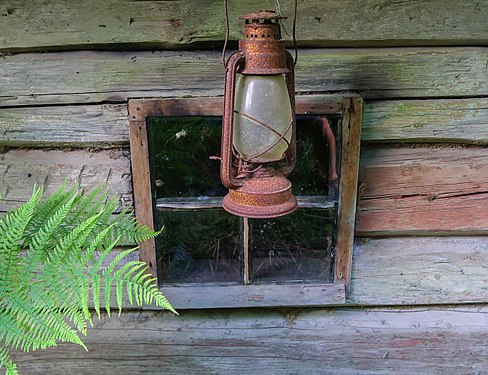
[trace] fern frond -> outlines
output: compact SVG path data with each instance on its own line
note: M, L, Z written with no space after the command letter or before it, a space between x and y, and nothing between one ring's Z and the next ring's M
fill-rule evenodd
M18 269L21 260L19 256L22 250L24 232L33 215L35 207L42 195L42 189L35 189L28 202L16 210L7 214L4 218L0 219L0 286L4 286L9 283L16 284L10 279L11 275L15 278L18 273L14 272Z
M55 345L57 340L74 343L84 346L76 331L73 329L64 321L63 316L58 309L42 306L39 302L35 305L30 304L28 296L21 296L25 298L18 298L17 293L12 293L6 305L3 310L7 315L15 316L15 321L16 329L9 329L5 338L5 344L10 346L15 349L19 348L24 351L34 350Z
M81 254L80 250L86 245L87 241L96 225L100 214L97 214L84 220L63 237L59 239L59 243L56 245L52 251L54 256L60 259L65 259L72 255L77 254Z
M8 349L5 347L0 347L0 368L4 366L6 370L5 375L18 375L18 372L17 367L12 361L10 357L10 353Z
M159 290L157 286L156 279L151 276L147 271L147 264L140 261L130 261L114 273L112 275L109 270L105 270L106 274L105 277L111 277L116 284L116 290L121 291L125 283L127 294L130 304L135 300L136 305L141 306L145 304L150 305L154 304L159 307L166 309L176 314L177 313L163 294ZM118 306L120 311L121 306L120 303Z
M74 186L66 191L66 181L64 181L63 185L56 191L45 199L39 202L35 210L33 217L25 231L25 246L29 246L30 241L35 234L39 231L40 227L44 226L47 220L58 210L60 206L64 204L77 194Z
M127 256L136 249L124 250L104 266L114 247L118 245L142 241L153 237L159 233L140 225L127 210L118 215L112 213L118 205L117 198L107 199L107 191L100 186L89 194L81 194L74 188L68 189L64 186L41 202L42 190L36 188L28 202L0 219L0 368L4 367L9 375L17 375L17 369L10 357L11 348L26 351L56 346L58 342L71 342L86 348L78 333L86 334L87 324L93 322L90 308L91 296L95 311L99 317L103 298L105 308L109 314L113 286L120 315L122 307L124 289L131 304L134 300L137 305L152 304L176 312L158 289L156 281L147 271L147 264L137 261L126 261Z
M31 238L28 244L29 248L28 251L35 255L31 257L31 261L42 262L46 261L46 257L49 258L53 255L47 250L50 250L50 246L45 246L52 241L57 241L58 239L53 236L59 226L68 215L74 203L75 197L71 197L66 203L61 204L47 220L47 221L43 226L39 225L37 232Z

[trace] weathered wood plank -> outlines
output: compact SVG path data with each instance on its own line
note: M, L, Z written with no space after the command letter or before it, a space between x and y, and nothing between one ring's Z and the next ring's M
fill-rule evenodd
M488 236L470 237L458 237L403 237L358 239L354 244L351 282L348 297L344 303L351 306L397 306L481 303L488 303L488 268L486 261L488 254ZM204 307L222 307L222 300L232 298L237 301L249 296L251 292L239 293L229 296L233 288L222 287L222 292L217 293L209 288L197 301L185 301L192 293L192 289L186 291L182 288L162 286L161 291L179 308L191 306L195 308ZM258 298L265 301L276 297L264 295ZM131 254L131 259L136 259L138 255L137 251ZM255 293L257 297L263 292L258 289ZM280 305L279 301L275 300L276 305ZM339 299L334 304L341 304ZM179 306L177 301L184 301ZM113 308L117 307L114 300ZM204 306L197 305L206 302Z
M488 254L488 237L412 237L406 238L363 239L355 244L351 289L348 303L364 305L382 305L447 304L488 301L488 268L486 261Z
M374 101L365 104L362 127L362 140L369 142L439 142L488 144L488 98L470 98L460 99ZM15 147L59 147L63 146L76 147L116 147L129 145L129 134L127 122L127 106L123 104L96 104L92 105L5 108L0 110L0 146ZM304 100L311 100L318 95L302 95L297 97L298 104ZM318 109L321 103L315 103Z
M178 197L174 198L160 198L156 199L155 208L157 210L181 210L204 209L221 208L223 197L211 196L202 196L195 198ZM337 201L328 196L297 196L298 207L303 208L316 208L321 209L334 208Z
M455 233L484 234L488 229L488 148L474 147L466 148L371 148L364 151L361 160L360 183L361 196L356 228L357 233L364 235L374 235Z
M151 179L151 172L148 147L149 145L147 127L145 121L133 121L131 120L129 124L130 134L131 159L133 186L133 192L135 213L139 223L146 226L154 231L154 222ZM146 263L151 274L157 279L157 264L155 238L153 238L142 243L140 249L140 259Z
M344 102L344 106L342 124L341 146L343 150L347 150L347 152L342 152L340 164L342 169L339 182L339 200L337 210L337 222L335 258L336 258L335 264L334 277L335 282L343 282L346 286L346 292L348 292L351 277L351 273L357 201L361 135L361 124L363 108L363 102L362 98L351 99L347 98Z
M401 141L412 142L445 142L468 143L488 143L488 98L470 98L468 99L433 100L409 100L383 101L366 103L363 119L362 141L383 142Z
M98 148L120 146L128 146L128 135L127 106L122 104L116 105L104 104L100 105L53 106L45 107L22 107L11 109L0 109L0 146L15 147L60 147L64 146L77 147L94 147Z
M335 283L337 284L309 285L234 285L220 286L216 285L202 286L163 286L161 289L163 293L171 302L175 309L204 309L227 308L262 307L327 306L344 305L346 301L346 291L343 283Z
M399 309L343 309L279 311L244 310L204 312L200 311L185 312L178 318L162 312L130 312L109 319L104 315L89 332L86 342L90 351L71 345L61 345L55 348L15 356L22 374L65 374L77 371L86 374L99 373L110 374L166 374L170 375L217 374L234 374L245 368L247 374L313 374L469 374L488 372L488 350L486 344L488 329L488 307L476 307Z
M84 51L46 54L21 54L0 58L0 107L31 105L113 102L125 102L129 97L208 96L223 95L224 73L219 52L104 52ZM296 88L297 92L354 91L361 93L366 99L430 97L459 97L488 95L488 80L482 79L486 74L486 62L488 58L488 48L476 47L457 48L424 48L338 49L318 49L302 50L296 69Z
M0 193L2 197L0 204L0 213L17 207L30 197L34 185L42 186L45 192L49 194L56 190L66 179L68 183L75 183L81 188L91 189L101 183L106 183L110 194L120 194L122 206L132 206L132 191L129 156L127 151L119 150L90 151L84 150L69 151L55 150L48 151L21 149L12 149L0 154Z
M206 97L194 97L174 98L154 98L130 99L128 105L129 121L145 121L148 116L222 116L224 111L224 100L222 96ZM343 111L343 103L344 97L355 98L360 98L360 96L354 93L342 93L340 94L330 94L300 95L295 95L295 110L296 114L313 114L340 115Z
M100 1L92 0L53 2L46 3L38 0L18 4L16 0L4 0L0 7L2 22L0 26L0 49L9 51L77 48L91 46L129 45L157 46L161 48L186 48L223 40L225 31L223 6L221 1L207 1L204 6L197 0L171 1L142 1L135 2L119 0ZM297 24L297 36L300 45L321 46L436 45L487 44L488 28L486 22L488 7L485 1L479 0L463 3L455 0L419 2L340 0L310 0L299 4L299 16ZM237 16L264 8L261 1L253 0L245 2L233 1L229 2L231 39L240 39L242 24L236 20ZM288 16L287 29L290 33L293 8L293 0L281 0L283 15ZM265 6L271 7L275 4L271 2Z
M364 151L360 163L360 180L362 184L356 230L361 235L407 234L411 235L440 233L461 234L485 233L488 227L488 213L486 209L488 196L488 149L480 147L463 148L370 148ZM0 192L4 198L0 210L3 211L17 206L28 199L34 183L44 185L48 192L57 188L66 178L70 181L77 181L81 187L92 187L101 182L108 182L111 192L120 194L126 205L132 205L132 192L128 152L116 150L94 151L79 150L75 151L49 151L20 149L4 151L0 165Z

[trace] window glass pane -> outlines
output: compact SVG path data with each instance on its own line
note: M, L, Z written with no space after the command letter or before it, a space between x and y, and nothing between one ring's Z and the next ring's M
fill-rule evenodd
M251 271L251 282L315 282L332 282L331 266L333 238L333 209L326 210L320 209L299 209L293 213L282 217L271 219L249 219L251 243L250 251L252 260Z
M338 138L338 130L339 119L331 116L329 116L325 122L317 121L319 116L301 115L296 118L297 142L297 158L296 165L289 178L293 185L293 192L295 196L318 195L332 195L332 187L329 181L338 166L337 158L340 153L340 141ZM332 162L331 155L335 162ZM335 155L333 152L335 147Z
M241 282L241 268L240 219L226 212L222 209L205 209L196 211L192 210L178 211L156 211L155 216L157 228L164 226L164 231L156 240L159 280L164 283L194 283L217 282Z
M212 158L220 155L221 123L221 118L217 117L149 117L147 121L151 169L152 188L154 198L163 197L188 197L225 195L226 191L220 181L220 161Z
M156 241L159 282L168 284L205 283L242 283L244 265L243 252L243 238L249 238L251 282L261 283L306 282L332 282L333 225L335 208L301 208L294 213L280 218L270 219L249 220L249 236L244 236L241 218L229 214L220 208L219 198L227 193L220 180L220 162L214 158L220 156L221 126L221 117L151 117L147 119L152 192L154 205L155 228L166 228ZM298 116L297 121L297 164L291 176L294 194L301 196L320 195L335 199L333 185L329 182L331 173L331 142L341 143L337 139L339 119L329 117L328 137L324 124L316 121L317 116ZM338 148L334 157L340 153Z

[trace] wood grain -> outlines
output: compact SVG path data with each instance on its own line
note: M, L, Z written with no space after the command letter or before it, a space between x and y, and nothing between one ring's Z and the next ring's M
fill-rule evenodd
M204 209L221 208L223 197L203 196L193 198L180 197L170 198L160 198L156 199L155 206L155 210L183 210ZM303 208L325 209L334 208L337 201L328 196L297 196L298 207Z
M488 309L486 305L478 306L431 308L389 308L278 310L191 311L182 313L179 318L160 312L128 312L109 320L105 315L89 331L86 340L89 353L74 345L60 345L55 348L15 356L21 373L63 375L71 373L74 368L84 374L161 374L176 375L211 374L234 374L245 368L246 374L259 375L264 373L277 375L304 374L320 375L327 374L481 374L488 372L488 351L486 344Z
M146 121L130 121L130 136L132 176L133 181L135 214L139 223L146 226L154 231L153 202L151 180L150 175L149 146ZM146 262L151 273L157 280L157 267L155 239L153 238L142 243L140 249L140 260Z
M218 0L206 1L204 7L198 0L164 1L140 1L136 2L117 0L100 1L92 0L49 2L36 0L19 4L16 0L3 0L0 6L0 48L7 51L115 47L142 46L164 48L195 48L203 45L210 46L223 40L225 33L223 4ZM316 46L362 46L435 45L487 44L488 28L486 22L488 7L484 0L475 0L465 3L454 0L419 2L407 2L372 0L310 0L299 4L297 35L299 45ZM263 8L262 2L257 0L229 1L230 35L233 41L242 37L242 21L237 21L237 16L250 13ZM291 21L293 14L293 0L281 0L281 10L288 19L285 23L287 31L291 34ZM266 9L274 8L274 2L266 3ZM292 36L282 33L289 41Z
M65 180L70 184L76 184L80 188L89 190L101 183L106 183L110 195L120 195L122 206L132 206L132 192L129 157L127 151L119 150L106 150L98 151L76 150L71 151L55 150L46 151L40 150L12 149L1 153L0 158L0 193L2 197L0 204L0 212L13 209L26 202L32 191L34 185L42 186L46 194L52 193L62 185Z
M364 149L360 163L360 196L356 230L361 236L402 234L411 235L441 233L446 234L484 234L488 227L487 194L488 188L488 148L472 147L370 148ZM83 187L92 187L101 182L108 182L111 192L120 194L125 205L132 205L132 189L128 152L118 150L91 151L83 150L45 150L13 149L4 152L0 165L0 192L4 197L0 211L16 207L27 200L35 183L45 186L47 192L53 191L66 179L77 182Z
M112 105L106 104L99 105L56 106L42 107L23 107L8 109L0 109L0 146L15 147L94 147L98 148L128 146L128 135L127 106L123 104Z
M343 106L342 131L341 140L342 143L341 148L342 149L340 166L341 170L339 182L339 199L337 211L337 222L335 263L334 278L335 282L344 282L347 294L351 278L351 271L355 225L357 198L361 135L361 123L363 108L363 102L362 98L345 98Z
M152 97L218 96L223 94L224 72L218 52L159 51L149 52L111 52L81 51L73 52L41 54L19 54L0 58L0 107L31 105L78 104L126 102L128 98ZM488 58L488 48L477 47L437 48L324 49L302 49L296 69L295 87L297 92L320 92L347 91L358 92L366 99L458 97L488 96L488 81L480 78L486 76L486 62Z
M362 239L355 244L351 288L349 296L349 303L363 305L423 305L467 303L471 302L484 303L488 301L488 268L486 264L488 253L488 237L409 237L370 239Z
M388 100L384 101L373 101L365 103L362 127L362 140L368 142L431 142L468 143L488 144L488 98L470 98L466 99ZM94 104L90 105L5 108L0 110L0 146L15 147L117 147L129 145L129 135L127 119L127 104ZM304 100L313 102L317 112L324 106L319 99L322 95L297 95L297 104ZM201 98L195 100L201 102Z
M345 305L346 299L346 291L343 283L336 284L306 285L232 285L220 286L216 285L198 286L164 286L160 289L170 301L174 308L178 310L185 309L208 309L266 307L329 306Z
M345 303L352 307L369 306L436 305L488 303L488 267L485 260L488 255L488 236L467 236L437 237L419 237L361 238L355 242L353 251L352 276L348 296ZM209 289L195 300L188 299L193 294L191 289L186 291L182 287L160 288L179 308L191 306L197 308L197 303L202 303L204 308L215 307L222 307L222 300L231 300L238 301L242 292L231 295L233 289L225 287L217 293ZM267 304L274 295L267 295L258 289L255 293L256 297L251 302L258 306L260 301ZM329 303L341 305L340 299L331 300L333 288L328 291ZM131 259L137 259L138 251L131 254ZM284 296L283 301L290 301L291 296ZM252 295L250 290L242 297L248 297ZM316 304L324 304L328 301L315 301ZM113 256L119 253L120 249L116 249ZM115 299L112 308L116 308Z
M474 146L466 148L462 147L442 148L369 148L364 151L361 159L360 182L361 196L356 228L357 232L362 235L435 234L459 233L472 234L484 234L488 229L488 148Z
M447 142L488 144L488 98L469 98L469 99L425 100L410 100L378 101L366 103L363 119L362 140L372 142Z

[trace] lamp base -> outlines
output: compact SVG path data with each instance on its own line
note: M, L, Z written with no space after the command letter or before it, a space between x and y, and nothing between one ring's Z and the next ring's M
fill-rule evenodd
M297 208L297 200L291 191L291 183L282 175L265 177L254 177L246 181L243 186L236 189L230 189L228 194L224 197L223 204L223 208L230 213L239 216L251 218L272 218L282 216L292 212Z

